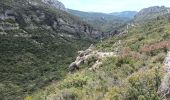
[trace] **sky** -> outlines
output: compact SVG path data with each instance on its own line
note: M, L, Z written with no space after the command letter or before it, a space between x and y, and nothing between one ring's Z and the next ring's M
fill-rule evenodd
M58 0L61 1L66 7L67 8L68 8L76 10L92 12L98 12L109 13L113 12L130 11L138 11L142 9L142 8L146 8L152 6L165 6L170 7L170 0Z

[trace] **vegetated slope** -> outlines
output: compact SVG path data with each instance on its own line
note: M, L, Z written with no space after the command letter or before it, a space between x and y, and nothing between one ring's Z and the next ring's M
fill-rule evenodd
M121 12L114 12L110 14L118 17L119 17L133 19L134 17L134 16L139 12L135 11L125 11Z
M128 29L128 33L113 37L103 42L96 45L96 50L103 52L114 52L117 56L107 58L102 60L102 65L98 69L94 70L89 70L98 58L93 57L86 62L85 64L80 67L81 69L72 73L67 75L62 81L53 84L44 89L45 90L38 91L32 95L25 98L32 98L33 100L42 99L46 98L50 100L57 100L55 99L68 100L84 99L93 100L136 100L158 100L163 99L159 97L157 92L160 86L162 77L164 75L163 68L163 62L166 56L167 51L170 46L170 15L160 16L160 19L153 19L146 22L142 24L136 24ZM166 98L166 96L163 97Z
M113 29L117 29L121 26L122 26L132 19L133 19L133 18L136 13L135 12L129 13L131 12L127 13L129 12L115 13L107 14L103 13L87 12L79 11L68 9L67 11L72 14L81 18L88 23L93 26L97 29L98 29L104 32L109 32L115 30Z
M170 8L163 6L152 6L154 7L145 8L138 12L140 13L136 14L135 19L135 21L139 22L143 21L143 22L151 19L156 18L159 16L164 15L168 13L170 13Z
M67 67L75 56L77 50L84 49L90 44L97 40L93 39L100 37L100 32L96 30L93 30L93 28L84 22L80 21L80 19L67 13L45 4L39 0L1 0L0 3L0 100L16 100L23 99L24 96L46 85L50 82L61 79L66 75L67 71Z

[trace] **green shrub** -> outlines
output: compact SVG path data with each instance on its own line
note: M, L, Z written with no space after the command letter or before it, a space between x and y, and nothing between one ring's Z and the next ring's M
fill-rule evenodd
M159 69L154 71L154 69L151 70L144 73L140 72L133 75L128 78L128 80L131 85L131 87L133 90L136 89L136 93L134 94L130 94L130 97L139 96L140 98L140 95L144 95L141 97L143 97L148 100L149 99L153 97L153 95L151 94L155 94L154 98L155 97L156 99L158 95L159 94L155 93L157 91L160 84L160 75L158 71Z
M117 87L119 86L115 86L110 88L109 87L108 93L107 91L106 95L104 99L107 100L123 100L127 99L127 95L128 97L127 93L128 95L127 90L129 89L125 88L128 86L124 87L124 86Z
M141 96L138 96L138 100L146 100L146 99L143 95L139 95Z
M12 24L15 24L17 22L15 20L11 19L5 19L4 22L8 22Z
M64 80L63 81L60 85L61 88L69 88L73 87L77 88L81 87L79 88L83 88L84 84L85 85L90 81L92 81L92 78L88 76L86 76L80 73L76 73L72 75L71 74Z

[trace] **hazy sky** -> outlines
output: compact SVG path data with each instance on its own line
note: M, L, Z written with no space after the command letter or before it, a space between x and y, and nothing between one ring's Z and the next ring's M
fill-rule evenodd
M58 0L61 1L66 7L67 8L83 11L100 12L110 13L113 12L128 11L126 10L135 11L139 11L140 9L152 6L159 6L157 5L161 6L163 5L169 7L170 7L170 0Z

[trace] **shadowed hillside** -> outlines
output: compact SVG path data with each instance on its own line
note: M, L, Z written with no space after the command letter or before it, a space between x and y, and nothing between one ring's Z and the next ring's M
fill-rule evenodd
M0 100L14 100L23 99L23 96L41 88L54 81L62 79L67 73L67 67L71 62L74 58L77 51L85 48L96 41L97 38L100 38L101 34L99 31L95 30L89 25L82 21L77 17L71 15L64 11L59 10L44 3L39 0L22 0L4 0L0 2Z

